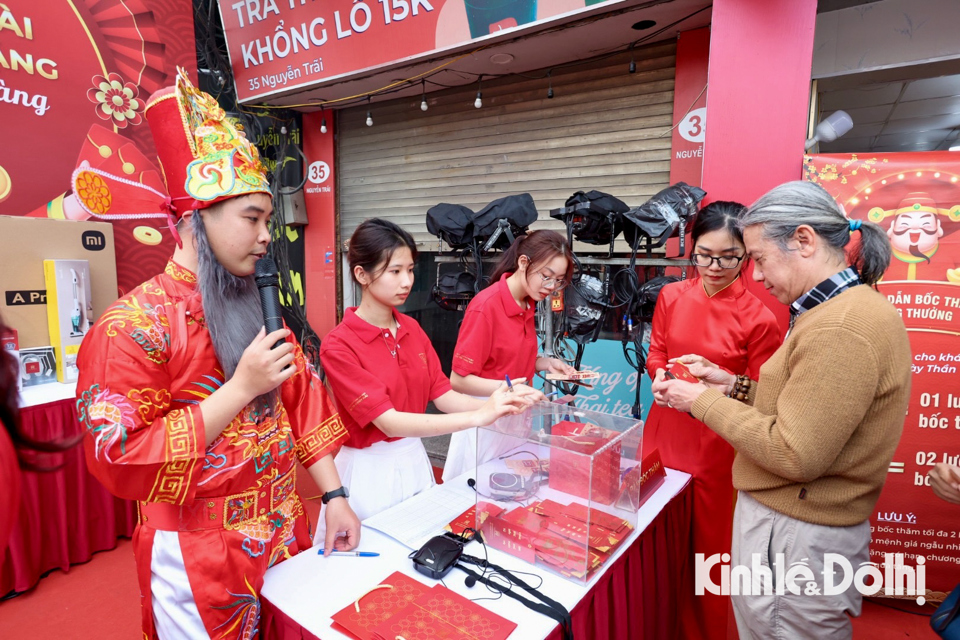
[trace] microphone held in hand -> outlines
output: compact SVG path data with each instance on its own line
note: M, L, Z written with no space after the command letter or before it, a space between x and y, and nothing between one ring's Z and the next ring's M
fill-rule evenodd
M255 281L259 291L265 330L267 334L283 328L281 305L279 299L279 285L278 270L274 261L270 256L264 256L255 264ZM271 348L275 348L283 344L284 340L280 340Z

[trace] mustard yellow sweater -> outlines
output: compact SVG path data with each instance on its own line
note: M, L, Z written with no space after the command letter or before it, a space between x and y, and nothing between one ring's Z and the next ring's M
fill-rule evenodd
M880 493L900 437L909 400L911 352L904 325L893 306L880 294L864 284L852 288L800 315L782 347L761 367L752 406L726 397L716 389L703 392L692 407L693 414L726 440L737 450L733 471L734 486L770 508L803 521L829 526L852 526L869 519Z

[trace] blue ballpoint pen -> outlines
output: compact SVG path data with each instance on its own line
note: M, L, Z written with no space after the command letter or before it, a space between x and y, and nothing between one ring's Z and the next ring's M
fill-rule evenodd
M376 552L358 551L332 551L330 555L345 556L368 557L379 557L380 554ZM318 551L318 555L323 555L325 550L321 548Z
M513 390L513 386L510 378L509 375L505 375L505 379L508 389L508 391L512 392Z

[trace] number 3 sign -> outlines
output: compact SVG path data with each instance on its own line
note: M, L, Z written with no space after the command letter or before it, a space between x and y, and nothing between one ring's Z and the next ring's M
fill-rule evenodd
M704 140L706 120L706 108L699 108L689 112L679 125L679 133L685 139L691 142L698 143L702 143Z
M321 161L317 161L309 164L308 177L309 181L315 184L321 184L329 178L330 174L330 169L328 163Z

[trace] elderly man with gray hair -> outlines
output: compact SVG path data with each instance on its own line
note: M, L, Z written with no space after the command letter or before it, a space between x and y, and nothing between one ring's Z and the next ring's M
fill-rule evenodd
M732 375L695 354L680 358L701 381L699 385L671 379L653 385L657 403L693 414L737 449L732 478L739 494L735 512L731 565L752 569L751 594L733 598L740 638L850 638L853 630L847 614L859 616L863 598L853 587L838 595L824 595L822 577L825 553L843 554L855 569L869 560L870 516L878 498L902 430L910 392L910 349L905 328L895 308L874 288L890 262L891 250L885 232L873 223L847 219L827 192L811 182L790 182L772 189L740 216L747 252L754 262L753 278L791 310L791 327L781 348L761 367L758 381ZM775 587L792 564L802 562L810 568L816 587L800 579L798 595ZM773 589L763 589L764 584L753 567L761 565L771 571ZM849 254L845 249L855 232L860 240Z

